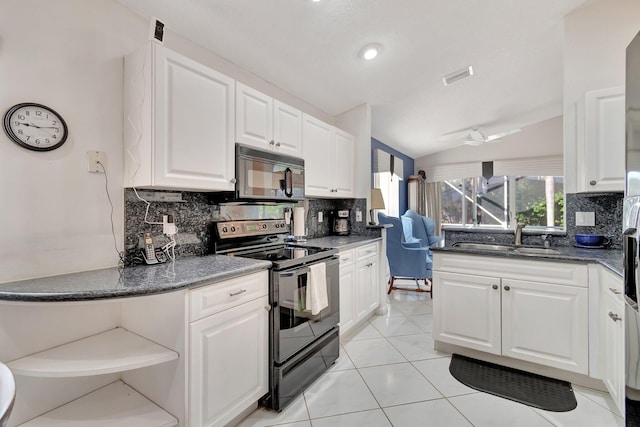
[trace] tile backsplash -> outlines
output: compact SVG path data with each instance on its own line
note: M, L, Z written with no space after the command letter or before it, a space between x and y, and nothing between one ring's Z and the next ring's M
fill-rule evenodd
M129 266L145 263L141 253L142 237L145 232L152 233L155 246L160 247L169 242L168 238L162 234L162 215L171 215L178 229L176 237L177 245L175 251L177 258L210 254L211 222L216 221L229 220L241 218L254 219L274 219L283 218L285 209L304 205L306 210L306 222L307 238L330 236L330 212L340 209L351 209L352 234L366 234L366 199L307 199L303 202L295 203L218 203L211 197L211 193L173 191L169 193L180 193L182 201L151 201L147 209L147 204L138 198L132 189L126 188L125 193L124 215L125 219L125 265ZM323 212L324 220L320 224L317 220L319 211ZM356 213L361 210L362 221L356 222ZM167 192L145 190L146 194Z
M553 234L552 241L552 246L574 246L576 234L603 234L611 239L610 247L616 249L622 249L621 227L622 223L623 193L601 193L597 194L579 193L568 193L565 199L565 212L566 234ZM450 245L458 241L469 241L492 242L504 244L512 244L514 238L512 230L489 231L485 230L464 231L459 229L453 230L444 230L445 244ZM575 216L577 212L595 212L595 226L576 226ZM543 245L539 234L533 235L523 234L523 245Z

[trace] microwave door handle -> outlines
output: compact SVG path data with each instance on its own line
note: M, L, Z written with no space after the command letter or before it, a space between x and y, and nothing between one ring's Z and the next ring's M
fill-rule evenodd
M284 172L285 182L285 186L284 193L286 197L292 197L293 193L293 186L292 173L291 169L287 167Z

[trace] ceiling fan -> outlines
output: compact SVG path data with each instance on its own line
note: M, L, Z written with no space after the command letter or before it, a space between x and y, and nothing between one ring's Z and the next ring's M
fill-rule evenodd
M510 135L520 132L521 128L517 128L487 136L484 135L481 131L476 128L472 128L471 132L467 136L464 140L464 144L474 146L481 145L487 143L496 142L500 140L504 137Z

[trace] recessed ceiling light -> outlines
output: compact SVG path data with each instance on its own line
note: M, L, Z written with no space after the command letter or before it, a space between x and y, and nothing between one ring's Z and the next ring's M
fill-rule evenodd
M362 58L366 60L371 60L375 58L379 55L382 50L382 46L381 45L376 43L372 43L365 46L361 49L358 55Z
M446 86L463 79L469 77L473 75L473 69L472 65L467 67L456 71L446 75L442 78L443 84Z

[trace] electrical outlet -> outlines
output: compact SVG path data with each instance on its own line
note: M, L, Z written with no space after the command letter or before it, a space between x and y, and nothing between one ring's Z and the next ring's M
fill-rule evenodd
M107 161L106 152L96 151L87 151L87 156L88 172L97 173L104 173L107 168Z
M363 218L362 217L362 211L358 210L356 212L356 222L362 222Z
M593 212L576 212L576 226L595 226L595 213Z
M320 211L318 213L318 223L322 223L324 218L323 217L323 213L324 212Z
M177 233L177 231L172 215L163 215L163 234L168 235L173 235Z

